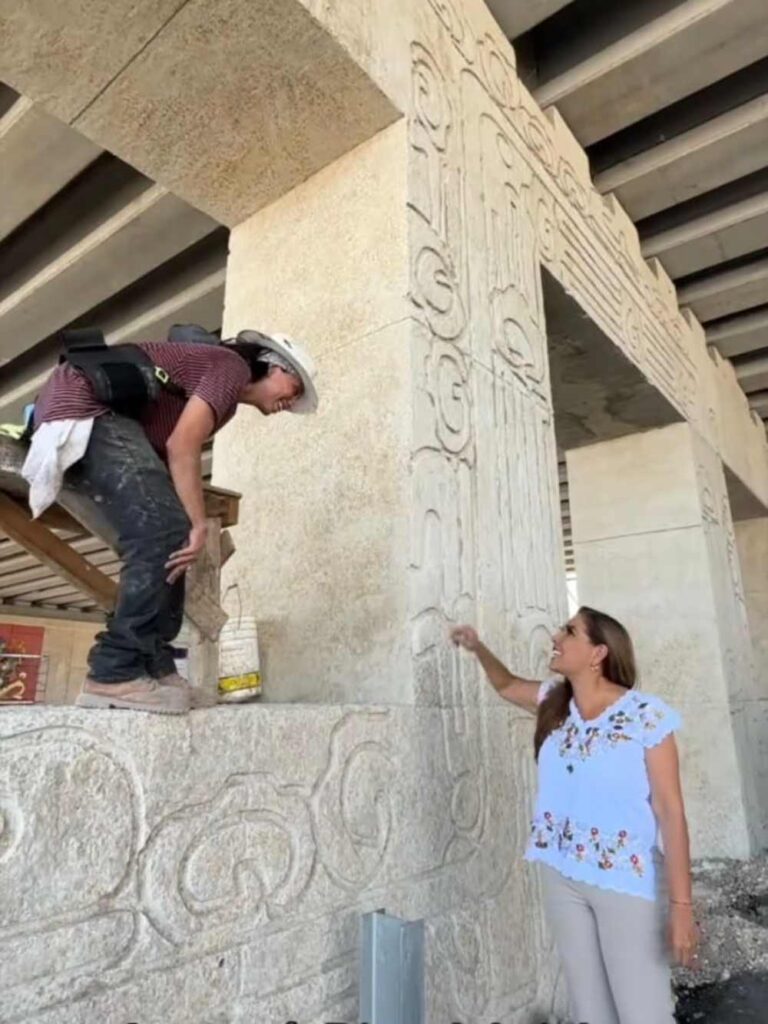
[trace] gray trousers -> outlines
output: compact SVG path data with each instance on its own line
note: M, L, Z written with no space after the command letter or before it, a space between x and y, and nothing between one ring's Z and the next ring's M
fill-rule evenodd
M100 515L117 537L117 551L123 562L115 611L107 620L107 629L99 633L88 657L91 677L101 683L122 682L144 675L160 677L176 670L170 644L181 629L184 604L184 576L171 585L166 582L168 556L185 545L191 527L167 470L149 442L139 422L110 412L96 418L85 457L67 471L64 485L98 506Z
M653 901L570 880L548 865L540 865L546 916L560 956L570 999L570 1010L574 1024L674 1024L671 976L665 936L666 901L663 897Z

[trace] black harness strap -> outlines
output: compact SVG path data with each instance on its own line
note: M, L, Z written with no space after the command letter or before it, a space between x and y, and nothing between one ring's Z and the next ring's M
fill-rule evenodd
M161 389L180 397L186 397L183 389L171 379L166 371L155 365L143 349L133 344L107 346L101 330L88 328L61 331L61 339L65 350L59 362L67 362L86 376L92 385L95 397L116 412L135 418L141 416L147 405L158 397Z

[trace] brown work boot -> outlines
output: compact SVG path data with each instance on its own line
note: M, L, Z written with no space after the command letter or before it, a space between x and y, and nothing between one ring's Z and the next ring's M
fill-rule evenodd
M182 676L178 673L174 672L158 678L157 680L161 685L174 687L184 691L188 694L191 710L213 707L217 704L217 694L206 691L200 687L194 687Z
M76 703L80 708L125 709L166 714L185 714L189 709L190 705L188 692L178 685L163 685L160 681L144 676L132 680L118 683L102 683L87 677Z
M174 687L182 689L189 689L190 685L189 681L176 672L173 672L156 678L156 681L161 685Z

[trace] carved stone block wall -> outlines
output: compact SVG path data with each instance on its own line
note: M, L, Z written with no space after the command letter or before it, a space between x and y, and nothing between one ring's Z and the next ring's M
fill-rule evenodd
M765 801L758 785L766 734L761 699L755 688L755 673L740 569L721 459L684 423L569 452L568 464L575 557L580 601L613 612L631 631L636 645L642 688L657 693L681 710L685 724L680 737L683 780L694 851L696 856L744 856L763 845L768 824Z
M543 1020L552 1006L553 979L538 905L536 875L518 857L526 826L531 768L531 724L503 706L465 711L460 723L455 709L431 709L288 706L205 710L186 720L44 708L19 709L0 718L0 962L2 1024L92 1024L96 1020L170 1024L274 1024L357 1020L359 914L383 906L396 915L427 918L429 959L429 1020L527 1021L529 1010ZM495 752L482 775L482 802L455 784L459 761L482 763L478 736ZM467 740L458 755L444 737L459 730Z
M525 200L516 207L526 211L520 232L521 275L516 281L531 303L535 302L535 264L542 261L584 310L722 457L726 464L768 505L768 449L763 425L751 414L730 363L708 355L703 330L690 311L678 308L674 286L658 260L644 260L635 226L613 195L603 196L592 186L586 154L554 107L543 112L516 76L514 51L482 0L395 0L383 10L369 0L355 6L320 0L302 0L312 14L343 40L350 52L399 108L418 120L418 97L436 95L412 90L409 98L403 72L406 48L428 54L423 64L436 70L444 89L453 132L474 134L479 110L456 99L469 88L479 90L487 101L483 113L503 128L509 182ZM473 141L448 159L459 191L468 183L479 150ZM427 124L433 116L445 126L441 107L425 107ZM466 209L449 213L461 223ZM472 236L465 238L467 254L472 250Z

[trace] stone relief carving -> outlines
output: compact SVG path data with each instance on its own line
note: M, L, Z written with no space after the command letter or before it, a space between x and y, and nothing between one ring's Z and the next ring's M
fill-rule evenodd
M337 887L358 892L373 880L385 857L392 828L393 762L378 733L386 714L373 712L348 715L333 727L326 766L310 790L302 785L285 785L268 773L233 774L210 800L185 806L169 815L154 828L140 856L141 907L157 932L174 945L183 945L201 934L210 941L225 930L229 938L295 910L311 885L319 862Z
M359 918L356 910L350 909L307 919L299 925L271 935L269 941L270 956L266 956L263 941L253 941L243 946L237 1020L249 1024L264 1020L286 1021L291 1020L354 1020L354 1015L336 1017L330 1012L340 1003L356 995L358 964Z
M640 315L636 304L629 292L625 292L624 301L623 335L626 342L628 352L637 365L643 365L646 357L644 349L643 334Z
M724 525L726 550L732 592L739 605L745 608L746 604L742 581L738 552L731 513L730 502L727 494L724 494L722 500L722 513L721 520ZM745 614L743 618L745 625L747 621Z
M446 644L449 623L475 617L473 593L475 584L473 511L474 413L471 396L471 365L467 360L469 308L461 243L465 228L455 147L456 98L448 93L444 75L429 50L420 43L412 48L415 104L410 129L416 189L410 208L412 252L412 299L427 330L413 341L420 372L415 391L416 438L412 460L412 527L410 596L415 685L418 701L451 709L442 716L444 753L452 786L450 809L453 832L442 853L442 863L463 859L475 852L484 824L485 780L479 719L465 712L465 702L477 703L465 684L466 667ZM438 5L442 23L461 31L450 5Z
M466 327L466 315L456 282L456 272L445 252L439 239L433 235L430 239L428 230L422 228L423 237L420 249L415 259L412 301L423 311L430 328L437 337L447 340L458 338Z
M314 786L311 801L314 829L320 862L337 886L347 890L358 891L373 882L386 857L393 827L396 773L392 752L381 740L381 728L388 716L383 712L361 712L344 717L333 729L326 767Z
M433 334L443 340L456 342L465 330L467 323L466 303L462 295L459 281L460 269L451 246L458 233L459 206L455 178L451 173L447 153L454 118L443 75L428 50L420 44L413 44L412 52L413 112L408 124L412 158L409 176L411 184L409 201L410 227L413 258L411 280L411 300Z
M717 550L723 553L726 564L730 591L739 608L738 617L748 631L741 572L729 498L726 487L720 457L703 442L698 440L694 442L701 453L695 465L700 498L702 521L710 537L713 557L717 557Z
M125 754L83 729L50 726L0 738L0 957L5 998L31 1010L76 994L92 975L114 966L128 956L137 938L137 914L123 903L143 835L141 790L131 761ZM94 842L94 822L111 824Z
M458 51L470 66L474 63L476 50L476 40L475 33L467 20L459 9L460 4L454 0L429 0L429 4L434 11Z
M503 52L496 41L490 33L486 33L478 42L479 62L479 77L489 97L501 110L511 114L519 105L519 85L512 51Z
M21 773L36 783L35 795L48 800L49 782L64 801L92 795L87 824L75 817L78 833L87 839L98 833L93 859L86 864L92 902L71 900L65 887L50 919L30 921L0 937L0 950L15 1022L91 990L98 975L107 1002L120 990L130 1002L146 988L165 1003L185 973L200 974L200 985L209 991L217 960L222 971L221 1017L234 1021L268 1012L294 1015L298 1006L324 1012L350 1006L356 986L356 934L360 893L370 891L378 902L387 890L374 890L390 858L398 799L397 759L402 759L388 738L389 711L356 711L343 714L331 729L325 763L309 780L290 785L267 772L233 774L204 799L167 809L145 837L142 783L128 756L83 730L50 728L0 740L3 805L9 822L0 870L6 870L25 847L34 813L7 811L17 790L7 783ZM443 712L447 770L428 785L450 808L453 832L441 822L437 834L452 837L434 849L435 860L421 862L417 878L411 861L394 864L385 881L413 894L423 914L449 903L456 887L487 885L486 869L466 873L458 866L483 846L486 777L478 746L483 737L465 706L467 682L456 651L450 653L454 705ZM312 891L316 896L309 918L302 917L302 904ZM199 779L205 779L204 753L196 751ZM454 869L451 884L443 884L444 863ZM77 896L79 875L65 862ZM98 793L90 795L88 779L97 779ZM334 911L317 916L318 901ZM39 857L51 853L38 838ZM333 886L343 894L339 905L331 894Z
M472 410L468 384L469 373L467 363L462 353L452 346L436 341L430 347L428 374L428 390L434 403L436 432L439 442L446 451L454 455L464 455L466 460L471 460L472 420Z
M458 56L458 76L462 69L475 78L522 146L516 146L520 160L530 165L555 203L551 209L537 197L532 220L537 227L539 251L552 270L576 295L607 333L616 341L687 418L710 431L710 425L703 410L699 410L699 366L688 356L695 343L690 327L680 315L673 286L663 280L656 265L644 263L634 226L613 197L602 198L591 185L586 160L556 111L541 112L516 76L513 57L503 51L491 33L475 30L457 6L444 0L429 0ZM638 297L636 310L627 321L625 296L629 293ZM577 168L567 154L574 154L582 165Z
M555 207L555 212L560 248L560 264L563 276L563 284L575 293L597 322L613 337L620 336L622 324L623 284L614 265L604 263L603 255L597 246L589 223L558 202Z
M474 271L478 279L475 286L490 305L490 337L492 352L500 354L512 367L521 384L546 403L548 390L547 349L541 326L543 321L540 277L534 254L526 244L524 229L530 223L523 211L520 190L514 182L520 172L513 145L505 132L490 118L482 117L481 127L479 176L481 180L484 241L482 257Z
M471 1020L482 1020L488 1009L492 995L491 954L487 905L463 908L430 924L427 930L427 947L430 960L430 974L435 980L435 989L439 994L439 1000L453 1015Z
M528 200L529 209L533 211L530 219L539 256L541 262L554 272L559 257L557 231L554 209L554 201L550 193L541 184L537 178L533 179Z
M486 780L483 756L481 723L476 712L468 713L465 705L477 705L478 686L475 667L446 643L450 623L473 618L473 600L470 589L474 581L474 564L470 467L460 460L449 461L438 452L423 451L415 459L412 559L412 599L415 610L412 621L412 643L415 687L421 703L435 704L448 710L442 717L443 741L448 773L454 787L449 806L455 833L443 852L443 862L468 856L477 848L484 824Z
M559 496L554 478L555 459L551 416L548 411L529 401L501 366L495 375L496 485L495 499L499 521L508 524L508 529L501 531L498 540L505 606L511 615L525 616L528 612L538 612L551 618L559 616L563 600L561 592L563 588L559 523ZM528 454L524 461L519 454L522 450Z
M140 856L141 907L157 931L168 941L178 946L198 933L227 928L229 936L278 916L300 899L312 876L316 852L307 798L298 787L283 785L266 772L231 776L211 799L173 812L155 827Z
M716 581L716 596L718 607L717 627L730 699L734 708L740 707L751 687L755 669L748 617L729 499L720 457L702 440L693 435L692 439L697 454L696 471L700 500L702 522L706 538L711 569Z

